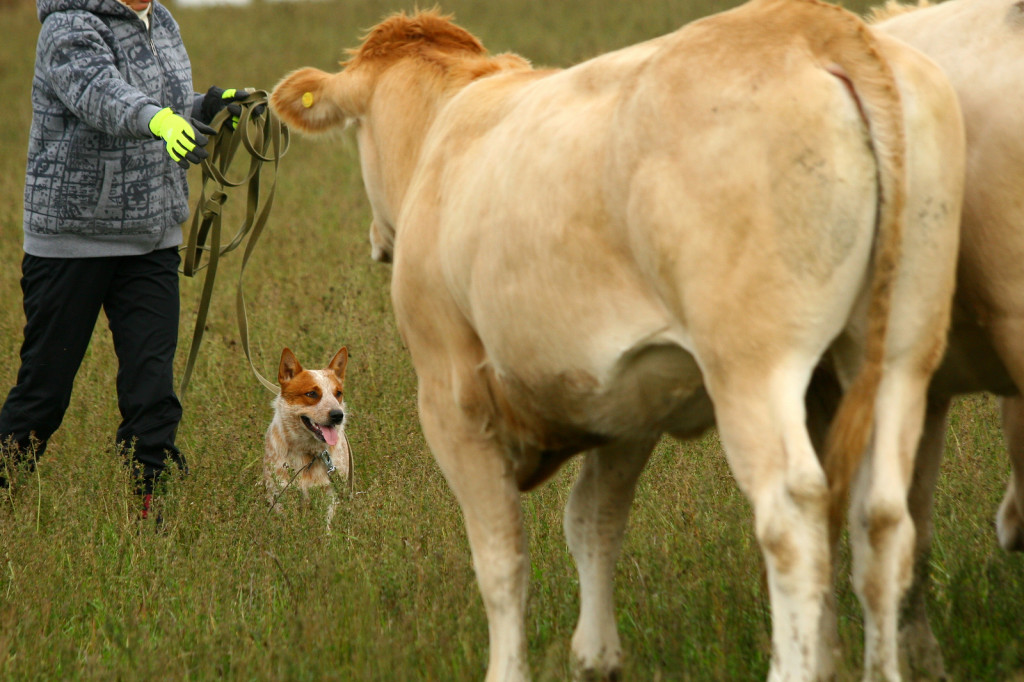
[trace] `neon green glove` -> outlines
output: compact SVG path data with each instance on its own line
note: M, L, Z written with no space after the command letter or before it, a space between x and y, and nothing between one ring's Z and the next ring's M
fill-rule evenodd
M168 153L175 162L182 168L187 170L191 164L198 164L209 155L203 147L208 143L208 138L200 132L194 129L192 125L182 117L176 114L168 107L157 112L149 122L149 127L154 135L165 140Z

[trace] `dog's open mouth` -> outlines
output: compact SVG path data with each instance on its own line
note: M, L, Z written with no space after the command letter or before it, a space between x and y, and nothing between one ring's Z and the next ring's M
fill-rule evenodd
M337 428L331 425L326 425L316 424L306 416L302 416L301 419L304 425L320 440L333 447L338 441L338 433Z

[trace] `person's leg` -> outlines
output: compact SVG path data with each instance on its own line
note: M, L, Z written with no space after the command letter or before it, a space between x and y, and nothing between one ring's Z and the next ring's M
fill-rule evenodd
M23 259L21 284L26 322L20 356L21 362L16 384L9 393L0 412L0 441L15 457L42 456L48 439L59 426L69 404L74 379L92 335L109 278L108 259L83 259L41 258L26 254Z
M117 380L118 401L122 419L116 435L117 443L127 450L134 447L133 459L140 477L140 492L150 494L154 483L171 461L184 470L186 461L175 445L175 433L183 411L173 386L173 362L176 348L179 316L178 258L177 249L165 249L148 254L118 259L113 283L103 304L109 323L119 364Z

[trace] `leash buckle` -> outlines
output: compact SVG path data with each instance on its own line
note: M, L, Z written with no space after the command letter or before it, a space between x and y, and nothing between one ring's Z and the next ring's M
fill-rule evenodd
M208 219L221 214L222 208L228 197L226 193L219 190L214 190L204 204L201 211L203 217Z
M336 469L333 463L329 454L328 450L325 449L320 453L319 458L324 464L327 470L328 475L332 474Z

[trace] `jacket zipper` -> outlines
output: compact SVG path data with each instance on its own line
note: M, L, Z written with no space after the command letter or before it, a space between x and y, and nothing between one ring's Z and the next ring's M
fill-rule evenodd
M152 15L152 8L150 11L149 22L144 22L145 28L147 35L148 40L153 54L155 58L159 61L159 57L155 47L155 43L153 39L152 30L152 26L154 18Z
M153 24L155 20L154 12L151 6L150 10L148 22L144 22L148 41L157 66L161 81L160 86L158 91L162 93L164 90L164 84L165 76L162 61L158 52L155 46L155 42L153 36Z

